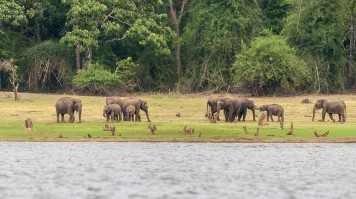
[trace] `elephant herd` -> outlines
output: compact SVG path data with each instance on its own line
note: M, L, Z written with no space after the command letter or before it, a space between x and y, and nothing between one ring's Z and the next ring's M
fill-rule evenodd
M150 122L148 111L148 107L147 102L140 99L132 98L123 99L119 97L107 97L106 100L106 104L103 109L103 115L106 119L107 123L109 120L118 122L121 121L141 121L140 110L143 110L146 114L148 122ZM78 112L79 122L81 122L82 106L81 100L69 97L62 97L57 101L55 106L56 108L57 122L60 123L59 116L61 114L61 122L64 122L64 114L69 114L69 122L73 123L75 119L74 112Z
M253 101L246 98L241 98L237 96L228 94L227 95L222 94L218 95L213 95L208 98L207 105L206 115L211 121L215 122L220 120L219 115L221 109L224 113L226 123L227 122L232 122L241 121L245 121L246 114L248 109L252 111L253 117L253 121L255 121L255 110L266 111L267 113L267 121L271 120L273 122L272 116L277 116L282 128L283 128L284 118L284 110L282 106L278 104L271 104L263 105L259 107L255 106ZM335 122L331 114L338 114L339 118L338 122L342 123L346 121L346 104L342 100L338 100L318 99L314 105L313 112L312 121L314 121L315 111L322 108L322 121L326 120L325 119L325 114L328 113L331 120Z
M221 110L224 112L225 120L227 122L245 121L247 109L251 110L253 115L253 121L255 121L255 110L266 111L267 113L267 121L271 120L273 122L272 116L277 116L282 128L283 128L284 116L284 110L282 106L277 104L271 104L263 105L259 107L255 106L254 101L246 98L241 98L237 96L228 94L221 94L219 95L213 95L208 98L207 104L206 117L215 122L220 120L219 114ZM131 98L123 99L119 97L108 97L106 100L106 104L103 109L103 116L106 117L106 121L141 121L140 110L145 112L148 122L150 122L147 102L136 98ZM312 122L314 121L315 111L322 108L322 121L325 121L325 114L328 113L331 120L335 122L331 114L338 114L339 118L338 122L342 123L346 121L346 104L341 100L318 99L315 104L313 110ZM78 112L79 122L81 122L82 108L82 100L69 97L62 97L57 101L55 107L56 107L57 123L64 122L64 114L69 114L69 122L73 123L75 121L74 112ZM61 122L58 116L61 115Z

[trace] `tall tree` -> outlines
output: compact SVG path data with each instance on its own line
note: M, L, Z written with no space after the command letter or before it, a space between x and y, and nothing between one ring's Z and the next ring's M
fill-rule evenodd
M282 32L286 37L289 44L296 47L301 55L309 60L309 65L313 67L316 75L315 82L323 87L324 89L329 90L329 86L333 86L336 88L343 88L345 80L344 78L345 74L344 67L345 69L346 60L344 54L343 43L345 23L345 15L346 11L343 1L335 0L311 0L307 1L296 1L295 8L292 13L288 18L285 27Z
M288 13L290 9L290 4L285 0L266 0L261 2L261 5L262 11L264 15L265 21L264 19L265 26L267 29L272 30L273 33L278 34L279 34L283 27L285 23L287 16Z
M178 16L177 15L177 9L173 2L173 0L168 0L170 17L171 21L173 24L176 37L175 50L176 68L178 76L179 75L181 75L183 71L183 69L181 61L181 54L180 35L180 31L181 27L180 26L182 20L183 14L184 16L185 9L188 3L188 0L181 0L179 1L180 5L179 4L180 9L178 8L179 9Z
M354 62L355 44L356 24L356 0L347 0L346 2L348 10L348 34L347 32L349 43L349 50L348 69L348 76L349 84L352 85L355 83L354 68Z
M109 0L92 1L88 0L62 0L66 3L69 3L71 7L67 15L68 20L67 25L73 29L68 31L62 39L63 43L67 43L71 46L76 46L77 58L80 51L81 52L86 52L84 59L90 62L92 58L92 48L97 46L101 43L115 42L123 40L129 37L140 37L140 44L143 45L152 42L163 48L168 48L166 39L162 34L161 30L165 28L158 20L165 16L155 12L156 6L162 6L163 4L161 0L150 1L146 0L115 1ZM80 63L77 63L77 69L80 69Z
M217 1L209 0L196 0L191 2L187 19L187 24L183 31L184 53L184 58L183 62L186 67L187 75L189 79L187 87L191 87L195 90L213 88L222 89L229 86L230 76L229 70L234 60L235 56L241 49L242 43L249 43L251 39L260 31L261 23L261 11L256 0L240 0L242 1L230 0Z
M0 14L1 12L0 19L0 34L4 33L3 32L3 28L5 27L14 26L19 26L21 23L26 22L26 17L24 13L24 8L18 4L13 0L0 0Z

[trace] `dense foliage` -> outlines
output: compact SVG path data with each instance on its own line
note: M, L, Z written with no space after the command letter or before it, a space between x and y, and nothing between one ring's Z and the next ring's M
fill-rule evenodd
M212 91L225 91L232 88L239 92L243 88L256 95L275 94L289 94L300 91L317 92L335 92L354 88L356 77L354 64L355 44L356 5L355 0L224 0L220 1L204 0L130 0L126 1L110 0L49 0L45 1L11 0L0 0L0 60L15 60L18 70L21 90L48 91L52 92L85 87L89 92L96 90L89 87L104 88L113 87L117 90L128 91L163 91L174 90L179 92ZM0 89L10 90L9 72L4 70L0 72Z
M288 92L293 91L305 82L309 80L309 71L304 61L296 56L296 51L288 46L285 41L281 36L261 36L263 37L258 37L252 41L250 48L244 48L240 54L236 58L236 60L233 66L233 73L235 76L236 81L243 85L243 87L253 94L258 96L268 94L275 94L276 91L282 92L283 91Z

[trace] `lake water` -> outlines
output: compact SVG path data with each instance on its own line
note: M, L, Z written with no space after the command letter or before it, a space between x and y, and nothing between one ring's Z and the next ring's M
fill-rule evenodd
M0 147L0 194L1 198L109 198L204 198L324 198L356 198L356 144L263 144L255 143L251 144L243 143L93 143L53 143L1 142Z

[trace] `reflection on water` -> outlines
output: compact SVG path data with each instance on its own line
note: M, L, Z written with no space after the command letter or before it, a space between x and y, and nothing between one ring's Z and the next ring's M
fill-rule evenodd
M356 198L356 144L256 144L234 143L120 143L0 143L0 198L205 198L333 198Z

